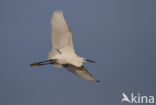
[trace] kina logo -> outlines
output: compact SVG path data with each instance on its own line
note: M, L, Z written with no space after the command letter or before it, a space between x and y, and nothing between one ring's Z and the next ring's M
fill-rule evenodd
M148 96L142 95L139 93L135 95L136 94L132 93L128 96L124 93L122 93L122 96L121 103L127 102L130 103L154 103L154 96Z

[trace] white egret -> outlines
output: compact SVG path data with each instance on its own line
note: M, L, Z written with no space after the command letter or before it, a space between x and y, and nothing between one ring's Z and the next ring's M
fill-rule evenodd
M99 80L96 81L91 74L87 71L83 65L83 62L91 62L95 63L95 61L89 60L79 56L75 53L72 37L72 33L67 24L64 18L63 13L62 11L55 11L52 16L51 20L52 30L52 47L51 51L50 51L48 56L48 60L40 62L35 62L30 65L31 66L39 66L49 64L51 64L57 67L62 67L62 66L69 71L83 79L90 81L94 81L99 82Z

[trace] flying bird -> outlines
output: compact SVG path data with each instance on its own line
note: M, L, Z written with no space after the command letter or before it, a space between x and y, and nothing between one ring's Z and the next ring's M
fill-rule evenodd
M52 16L51 20L52 30L52 36L51 34L52 42L52 48L48 55L48 60L47 60L40 62L35 62L29 65L32 66L39 66L44 65L51 64L57 67L63 67L67 70L80 77L81 78L86 79L84 80L99 82L99 80L95 80L93 77L86 69L83 65L83 62L90 62L94 63L96 62L88 59L86 59L77 55L74 48L72 36L72 33L66 22L64 18L63 13L62 11L55 11Z

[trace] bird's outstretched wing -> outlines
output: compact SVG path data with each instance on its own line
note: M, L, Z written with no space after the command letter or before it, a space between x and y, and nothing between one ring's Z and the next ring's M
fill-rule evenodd
M89 81L94 81L99 82L95 80L92 75L88 72L84 66L78 67L75 66L70 64L65 64L67 65L63 65L65 69L66 69L79 77Z
M63 13L62 11L55 11L53 14L52 19L51 17L52 33L52 50L49 54L49 57L47 58L50 58L55 55L57 54L68 53L74 53L75 51L74 52L74 47L72 37L72 33L69 28L64 18Z

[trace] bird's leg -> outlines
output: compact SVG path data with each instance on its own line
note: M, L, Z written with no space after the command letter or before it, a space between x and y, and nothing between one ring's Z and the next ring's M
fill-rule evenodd
M97 63L95 61L87 59L84 59L84 61L88 62Z
M53 60L48 60L40 62L35 62L29 65L32 66L39 66L43 65L52 64L56 61Z

